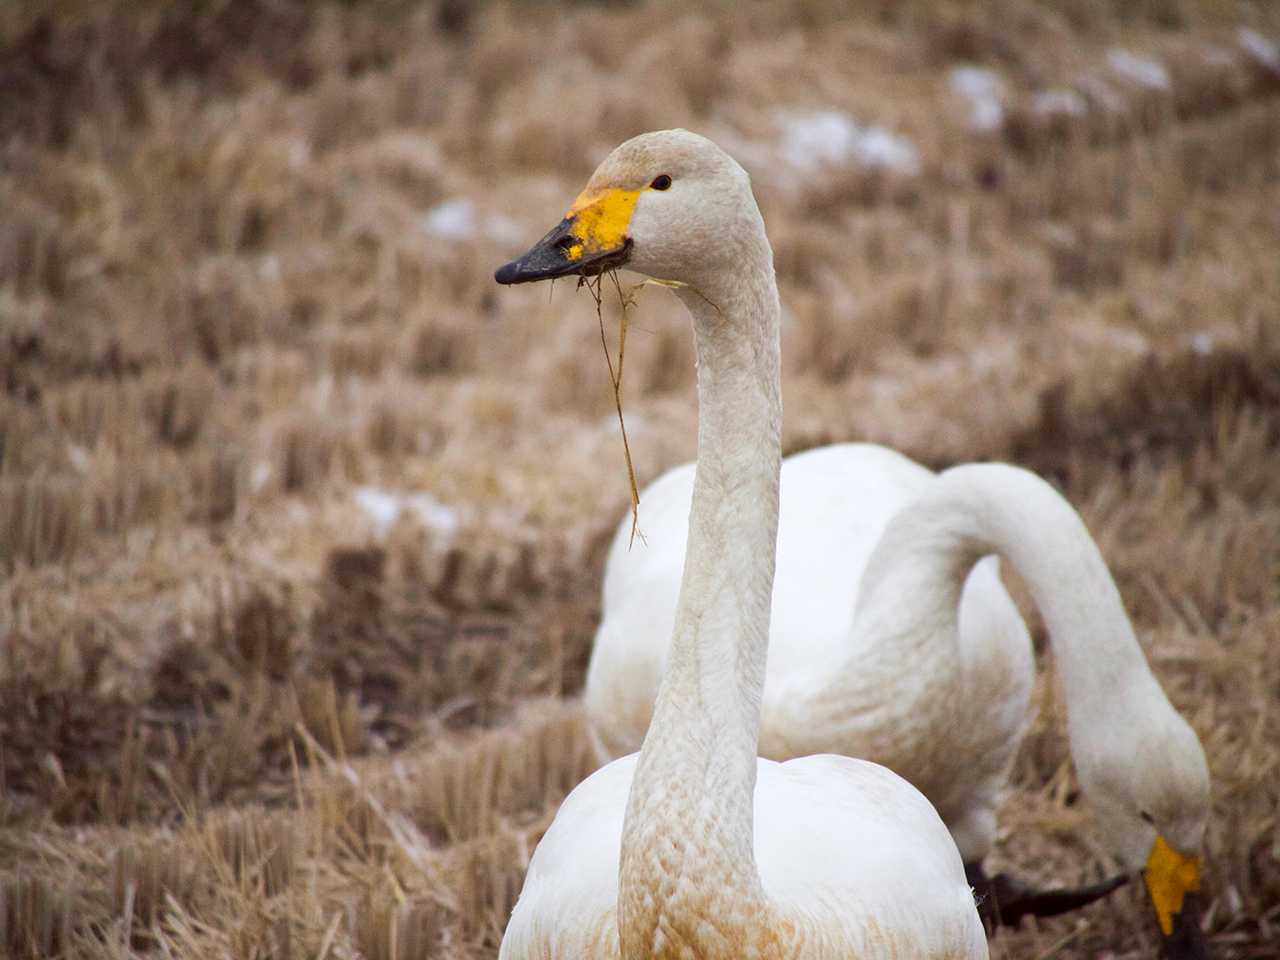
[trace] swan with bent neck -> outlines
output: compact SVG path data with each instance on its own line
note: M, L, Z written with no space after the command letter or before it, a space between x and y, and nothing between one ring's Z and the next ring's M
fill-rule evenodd
M997 809L1028 719L1035 664L1028 631L998 575L1001 557L1024 578L1047 626L1065 696L1072 756L1105 843L1128 875L1142 873L1169 953L1183 958L1207 955L1193 907L1209 806L1208 768L1197 736L1169 702L1146 662L1107 566L1079 515L1050 485L1028 471L1002 464L968 464L936 475L888 448L844 443L791 456L781 466L780 519L767 667L762 686L760 754L776 760L827 752L867 758L891 768L924 792L945 820L976 883L995 838ZM647 543L630 544L629 518L620 523L606 565L602 611L584 697L593 727L609 754L620 755L673 735L669 691L688 668L690 618L698 616L696 585L720 584L725 596L758 601L759 582L746 578L763 555L773 560L772 539L708 529L707 515L760 511L766 494L751 484L765 470L763 444L749 441L773 411L759 398L749 407L738 371L763 347L735 337L723 350L744 356L731 372L704 368L725 324L695 293L683 291L699 336L700 461L671 470L641 494ZM754 229L684 230L675 239L714 256L693 282L710 300L732 308L736 330L752 327L749 317L772 310L772 275ZM1079 897L1027 896L1010 911L1054 913L1114 888L1114 882ZM738 711L737 688L721 673L698 689L721 711ZM636 205L636 227L653 229L647 209ZM725 410L714 383L735 394ZM729 612L716 605L707 614L716 623ZM733 201L696 197L687 206Z
M527 255L497 271L498 282L517 283L620 266L683 285L676 290L692 319L698 362L698 459L692 484L683 572L666 643L665 668L640 752L609 763L573 790L538 846L501 945L501 958L718 958L987 957L986 944L959 853L935 810L917 790L885 767L841 756L812 756L780 763L757 758L778 522L781 418L778 301L770 248L746 172L710 141L685 131L664 131L628 140L605 159L569 212Z

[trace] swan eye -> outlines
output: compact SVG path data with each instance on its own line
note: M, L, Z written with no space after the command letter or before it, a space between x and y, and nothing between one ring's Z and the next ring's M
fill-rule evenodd
M1154 820L1152 816L1149 812L1145 811L1140 811L1139 815L1141 819L1150 824L1154 824Z
M658 176L651 182L650 186L655 190L664 191L668 189L672 184L672 180L669 175L663 174Z

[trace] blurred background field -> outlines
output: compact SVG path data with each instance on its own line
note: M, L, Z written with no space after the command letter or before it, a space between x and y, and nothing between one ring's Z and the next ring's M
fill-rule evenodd
M1108 558L1156 674L1203 739L1215 779L1205 918L1220 958L1276 957L1280 937L1280 5L1239 0L620 3L231 0L0 2L0 952L19 957L493 957L531 849L566 792L595 765L577 701L596 617L603 550L629 495L594 302L571 284L497 289L491 271L553 225L607 149L641 130L683 125L714 137L749 168L774 246L783 302L787 450L853 438L888 443L932 466L1001 457L1041 470L1080 508ZM1096 879L1111 867L1075 785L1049 673L1002 817L1001 863L1044 883ZM694 454L693 346L680 307L661 290L644 289L632 314L623 391L630 443L640 483ZM1136 887L1080 913L997 937L993 957L1154 957L1153 929ZM618 306L605 298L605 328L616 335Z

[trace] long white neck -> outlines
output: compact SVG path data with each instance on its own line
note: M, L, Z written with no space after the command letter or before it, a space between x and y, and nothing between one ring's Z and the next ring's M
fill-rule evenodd
M769 248L757 215L759 242L745 245L740 274L729 283L679 291L692 317L697 349L699 416L698 455L684 571L669 660L637 766L624 824L620 875L619 920L623 957L727 954L761 918L766 905L754 859L752 822L760 709L765 671L777 532L781 420L778 299Z
M855 628L865 637L868 632L893 637L893 656L933 658L946 652L926 648L941 632L953 637L963 583L973 563L983 555L997 553L1023 577L1047 626L1066 697L1073 751L1135 696L1164 696L1151 674L1105 561L1077 512L1048 483L1029 471L1003 464L971 464L944 471L890 521L867 564L859 593Z

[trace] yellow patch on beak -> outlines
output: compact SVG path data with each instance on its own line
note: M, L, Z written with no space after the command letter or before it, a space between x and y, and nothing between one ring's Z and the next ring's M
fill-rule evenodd
M1163 837L1157 835L1144 871L1144 880L1156 911L1162 932L1168 937L1173 932L1173 916L1182 911L1185 893L1200 890L1199 857L1183 855L1169 846Z
M592 194L581 194L565 216L573 221L569 233L578 241L565 251L566 260L575 261L586 255L610 252L623 247L634 208L641 191L611 188Z

